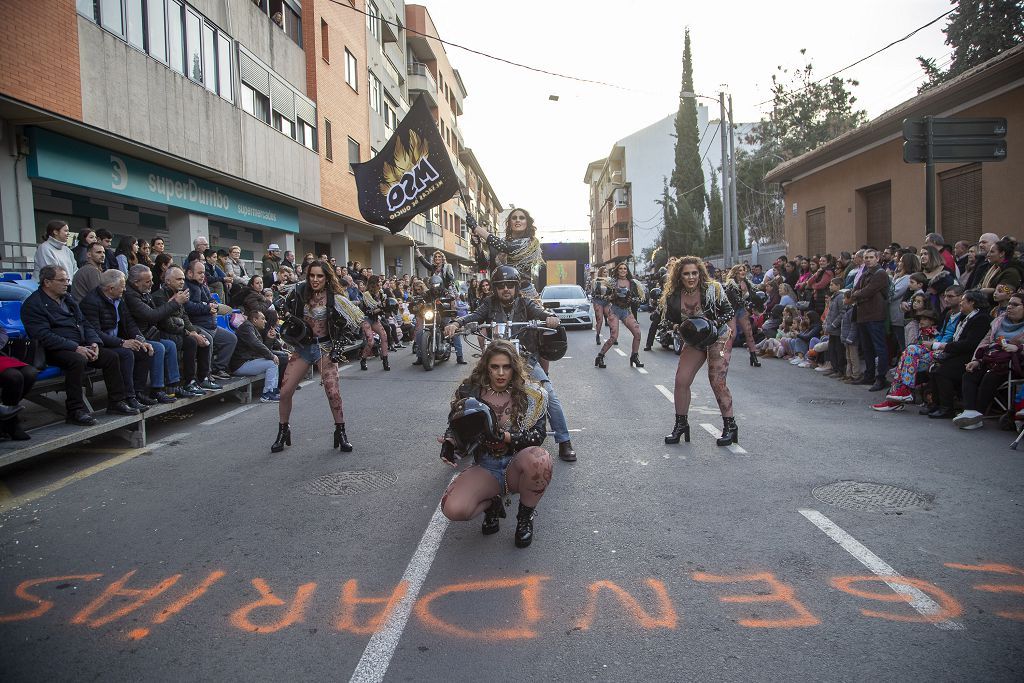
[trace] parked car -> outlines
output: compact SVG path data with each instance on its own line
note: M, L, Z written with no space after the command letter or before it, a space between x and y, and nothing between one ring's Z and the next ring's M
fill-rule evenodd
M549 285L543 289L540 295L543 306L551 311L553 315L559 318L561 324L567 328L578 327L589 329L593 329L593 319L590 302L582 288L577 285Z

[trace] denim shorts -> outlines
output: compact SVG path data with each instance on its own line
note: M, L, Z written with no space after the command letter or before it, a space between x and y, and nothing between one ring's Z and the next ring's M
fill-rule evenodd
M501 457L496 457L488 455L484 455L478 460L477 464L490 473L498 481L501 495L507 495L507 489L506 472L507 468L515 456L514 452Z
M305 362L311 365L317 363L323 355L321 347L317 344L310 344L312 345L296 346L294 348L294 353Z

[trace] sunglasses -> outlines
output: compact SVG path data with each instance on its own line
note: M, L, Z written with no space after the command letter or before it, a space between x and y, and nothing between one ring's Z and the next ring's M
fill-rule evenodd
M497 289L513 289L518 285L513 282L500 282L493 285Z

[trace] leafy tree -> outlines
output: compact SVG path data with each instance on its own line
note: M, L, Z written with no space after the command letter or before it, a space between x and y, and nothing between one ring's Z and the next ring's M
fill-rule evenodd
M711 188L709 200L709 229L707 239L707 248L711 251L716 251L721 250L723 241L723 225L724 221L723 208L723 201L718 179L718 175L714 169L711 169Z
M683 97L681 93L693 93L693 69L689 28L685 30L682 82L679 108L675 120L675 167L672 174L671 181L677 199L686 193L691 208L701 217L702 224L705 210L704 178L699 149L698 122L696 101L694 97ZM689 192L700 187L700 192Z
M943 31L946 35L945 43L953 48L953 59L946 70L940 69L933 58L917 57L928 79L917 91L922 92L957 76L975 66L1024 41L1024 3L1020 0L950 0L956 7Z

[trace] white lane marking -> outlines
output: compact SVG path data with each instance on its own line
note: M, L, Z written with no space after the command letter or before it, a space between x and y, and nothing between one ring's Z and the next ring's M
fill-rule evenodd
M391 613L388 619L371 637L351 677L350 682L367 683L378 683L383 680L412 610L431 566L449 521L443 514L439 503L418 546L401 579L407 582L407 591Z
M310 379L299 383L299 386L304 387L305 387L311 384L317 380L311 379Z
M659 392L670 402L674 402L674 397L672 392L664 386L659 384L660 385L655 385Z
M647 370L644 368L637 368L637 371L641 374L649 374Z
M797 511L806 518L872 572L880 577L903 578L898 572L819 511L808 509L802 509ZM909 603L916 611L925 616L933 616L942 612L942 608L933 600L918 588L901 583L885 581L891 589L909 599ZM938 628L945 630L964 630L965 626L955 620L944 620L933 624Z
M233 410L214 418L202 422L201 424L205 426L210 426L231 418L248 410L259 404L254 403Z
M711 435L717 439L721 436L721 430L710 424L706 423L700 423L700 426ZM726 448L731 452L735 454L748 454L748 452L737 444L729 444Z
M3 501L0 505L0 514L15 509L86 478L139 456L158 449L169 444L183 440L191 434L186 432L170 435L141 448L133 449L125 452L120 455L70 475L48 485L13 498Z
M350 362L350 363L342 365L339 368L339 372L344 371L350 369L354 367L354 364Z
M616 347L613 347L613 350L621 356L626 358L627 354L625 352L620 349Z

